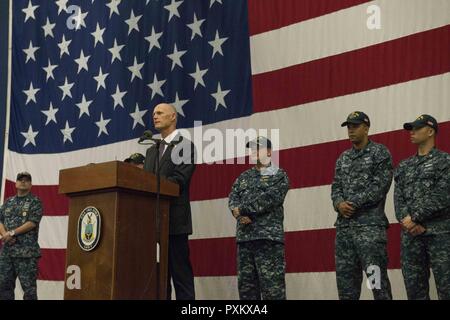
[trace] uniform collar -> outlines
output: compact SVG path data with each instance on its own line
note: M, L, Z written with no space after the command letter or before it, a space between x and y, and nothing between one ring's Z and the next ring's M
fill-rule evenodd
M261 170L258 170L256 166L253 167L254 172L255 172L261 175L274 175L278 172L279 168L272 163L271 162L270 166L262 168Z
M420 156L417 151L415 158L420 161L435 157L438 151L436 148L437 147L433 147L428 154L424 155L425 156Z
M371 140L369 140L367 145L362 149L356 149L353 145L351 151L351 156L355 158L370 151L372 147L373 144Z
M18 194L15 195L15 199L17 200L21 200L29 198L31 194L31 192L29 192L29 193L23 196L19 196Z

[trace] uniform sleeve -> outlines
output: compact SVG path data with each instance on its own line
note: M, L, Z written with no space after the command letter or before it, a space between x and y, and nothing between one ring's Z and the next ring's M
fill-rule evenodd
M4 206L6 205L2 205L1 207L0 205L0 223L3 224L4 224Z
M240 208L241 206L240 191L240 185L239 180L240 182L240 177L238 177L233 184L232 187L231 191L229 195L229 198L228 205L231 212L234 208Z
M392 182L393 174L393 169L392 160L390 154L386 151L380 161L376 165L375 171L373 172L371 181L367 184L364 190L351 196L348 200L354 204L355 209L360 209L362 208L375 206L384 199L389 189Z
M251 215L265 213L270 212L272 208L274 208L282 205L284 201L286 195L289 189L289 181L287 175L284 171L280 169L274 177L273 181L268 187L263 189L259 189L259 194L257 194L249 201L245 202L241 208L241 215Z
M400 166L395 170L394 175L395 186L394 189L394 200L395 214L398 221L400 222L411 212L404 198L403 184L401 180L403 172L402 167Z
M342 202L345 201L343 193L341 181L342 177L341 168L341 156L336 162L335 173L331 188L331 198L333 203L333 207L335 211L339 213L338 208L337 210L337 205Z
M417 223L420 223L432 218L442 210L446 208L450 208L450 158L446 157L443 162L438 171L439 175L437 178L435 186L425 197L419 208L416 208L415 212L411 213L412 220Z
M36 224L37 225L39 225L40 222L43 214L42 205L42 203L40 199L36 198L33 202L32 207L31 205L29 214L28 218L28 221L30 221Z

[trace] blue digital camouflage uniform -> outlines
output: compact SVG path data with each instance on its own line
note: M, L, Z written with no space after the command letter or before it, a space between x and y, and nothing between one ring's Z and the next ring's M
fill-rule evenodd
M375 275L371 272L371 266L379 267L380 274L380 286L374 286L372 291L375 299L392 299L390 282L387 273L388 258L387 251L387 229L389 225L384 209L387 193L392 182L393 168L391 156L387 148L383 145L370 141L364 149L360 150L354 148L344 151L337 160L331 196L334 208L338 215L335 225L336 229L335 258L338 293L340 299L360 299L363 271L369 276ZM352 203L356 211L349 219L340 215L337 206L343 201L348 201Z
M28 221L34 222L37 227L26 233L15 236L15 244L8 243L3 246L0 253L0 300L14 300L15 281L18 276L24 293L24 300L30 300L37 299L36 284L38 269L38 260L40 256L40 248L38 242L39 225L42 215L42 208L41 201L35 196L29 193L28 195L21 197L15 196L7 199L3 206L0 207L0 222L4 225L6 230L13 230L19 227Z
M433 148L430 153L424 156L415 155L401 162L395 172L395 186L394 197L396 216L399 221L403 220L407 215L411 216L413 221L425 227L426 231L422 235L414 236L405 231L402 232L401 253L402 270L408 299L429 299L429 287L430 267L432 268L436 283L439 299L450 299L450 154Z
M251 224L244 225L238 222L236 231L238 282L239 295L241 300L274 300L286 299L285 278L284 233L283 223L284 219L283 203L289 188L289 182L286 172L279 168L272 166L259 171L255 166L241 174L234 183L229 198L229 209L239 208L241 216L248 216L252 220Z

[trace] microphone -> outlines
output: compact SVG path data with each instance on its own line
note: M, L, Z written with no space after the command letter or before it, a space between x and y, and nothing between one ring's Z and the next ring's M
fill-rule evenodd
M148 130L147 130L145 131L144 131L143 135L139 138L138 143L140 143L146 140L152 140L153 135L152 131Z

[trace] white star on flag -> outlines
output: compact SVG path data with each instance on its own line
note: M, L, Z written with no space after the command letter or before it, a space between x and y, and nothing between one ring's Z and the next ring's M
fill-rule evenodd
M35 53L40 47L33 47L33 45L31 41L30 42L29 47L27 49L23 49L23 50L26 55L26 64L31 59L36 62Z
M102 69L100 66L99 73L99 74L93 78L97 81L97 93L101 87L105 89L106 89L106 86L105 81L109 73L103 74Z
M28 90L23 90L27 97L27 101L26 101L25 105L28 105L29 102L32 101L35 103L37 103L36 98L36 94L41 90L33 87L33 83L31 82Z
M213 50L212 57L213 59L217 52L218 53L223 56L222 46L227 39L228 41L228 38L220 38L219 33L217 30L216 32L215 40L207 42L213 47Z
M65 98L67 96L71 98L72 98L71 90L74 85L74 83L68 83L68 80L66 76L64 85L58 87L63 91L63 95L61 100L62 102Z
M110 19L114 12L115 13L120 16L120 15L118 8L119 4L120 6L121 0L111 0L111 2L105 5L109 7L110 11L110 17L109 15Z
M62 58L63 55L66 54L70 56L69 47L70 43L71 45L72 40L67 40L65 39L65 35L63 35L62 40L58 45L58 46L60 49L60 57Z
M46 126L51 122L57 123L56 117L56 113L57 113L59 109L58 108L54 108L52 102L50 102L50 105L48 110L44 110L40 111L45 115L46 115L47 119L45 125Z
M143 15L135 16L133 11L132 9L131 13L130 18L126 20L126 22L128 25L129 26L128 35L130 35L133 30L140 31L139 28L138 23L142 16Z
M165 9L169 11L169 16L168 21L169 23L173 16L181 17L178 10L178 7L184 2L182 1L184 0L180 1L171 0L171 4L169 5L164 6Z
M136 105L135 112L131 113L130 112L130 116L133 118L133 125L132 129L135 129L136 125L139 124L144 127L145 127L145 125L143 119L144 116L147 112L147 110L139 110L139 107L137 103Z
M93 100L89 101L87 101L84 94L83 93L82 100L80 103L76 104L79 109L80 113L79 114L79 118L81 118L83 114L85 114L89 117L90 117L89 108L90 105L92 104Z
M124 45L119 45L118 46L117 41L115 38L114 42L114 46L112 48L108 49L111 52L112 56L111 64L117 59L120 61L122 61L121 54L120 56L120 51L126 46Z
M181 63L181 58L187 51L188 50L182 51L178 51L176 43L175 42L174 49L174 50L172 54L167 55L168 58L172 60L172 66L171 70L173 70L175 67L177 65L183 68L182 61Z
M67 4L69 0L58 0L54 3L58 6L58 14L59 16L62 11L67 12Z
M177 113L184 117L185 117L185 115L182 107L190 100L180 100L178 94L179 93L176 93L176 97L174 102L170 103L170 104L174 106L177 111Z
M197 35L200 37L202 37L201 25L203 24L206 19L204 19L198 20L196 14L194 13L193 23L186 25L192 30L191 41L195 38L196 34Z
M215 110L217 111L217 110L219 106L224 106L222 107L227 108L225 101L225 96L232 90L222 90L220 82L218 84L217 92L212 94L211 94L214 98L216 101L216 106Z
M109 134L106 127L111 120L109 119L104 119L103 117L103 113L101 113L100 119L96 124L98 127L99 128L98 137L104 133L104 134L109 135Z
M75 61L78 65L78 70L77 74L79 74L81 70L85 70L88 71L88 61L90 58L90 56L84 56L84 53L81 49L80 56L77 60L76 58Z
M112 95L112 97L114 100L114 111L118 105L124 108L123 99L127 92L125 91L121 92L119 88L119 85L117 85L115 94Z
M210 9L216 2L222 4L222 0L210 0Z
M91 34L94 38L94 49L97 45L99 41L102 44L104 44L103 37L104 31L105 33L106 28L101 29L99 25L99 23L98 22L96 28L95 32L92 32Z
M23 146L24 147L31 143L32 145L36 146L35 138L39 133L39 131L33 131L32 125L30 125L27 132L21 132L22 136L24 136L26 139Z
M73 143L72 134L75 129L75 127L70 128L68 121L66 121L65 128L60 130L63 135L63 144L65 144L67 140L68 140Z
M153 99L156 94L161 95L159 96L164 97L164 95L161 88L165 84L166 80L158 80L156 74L154 74L154 79L152 83L147 86L151 89L152 93L151 99Z
M21 10L25 13L25 21L23 22L27 22L27 20L31 18L31 19L35 20L35 10L40 6L38 5L33 6L32 4L32 1L30 0L27 8Z
M88 14L88 12L83 13L81 9L81 8L78 9L78 13L74 18L75 22L76 20L75 29L80 31L81 27L85 27L86 29L86 25L85 20Z
M131 82L136 78L134 77L136 77L142 80L142 75L140 70L141 70L145 63L138 64L137 62L137 58L135 56L134 60L134 64L132 66L128 67L129 71L132 73Z
M193 73L188 74L193 78L194 78L195 82L194 86L194 90L196 89L198 84L203 85L201 86L205 87L205 84L203 78L207 72L209 70L207 69L201 70L199 67L198 61L196 65L196 71Z
M54 38L53 30L56 25L56 23L50 23L48 16L47 19L46 23L42 28L44 31L44 38L47 38L47 36L51 36L49 37Z
M48 65L47 67L43 67L43 69L46 73L47 74L46 79L47 83L50 78L52 78L54 80L55 80L53 72L58 66L59 65L52 65L50 61L50 59L48 59Z
M163 32L157 33L156 34L155 30L153 26L152 29L150 36L146 37L145 40L149 42L149 51L147 52L152 52L150 51L154 48L162 49L161 48L159 41L159 38L162 36Z

